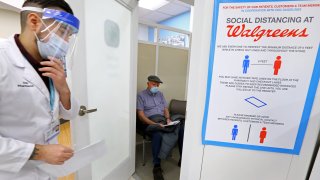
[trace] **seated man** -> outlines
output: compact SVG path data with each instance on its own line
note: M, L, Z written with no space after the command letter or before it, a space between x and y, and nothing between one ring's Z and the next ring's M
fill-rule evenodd
M156 180L163 180L162 171L160 164L161 161L159 157L163 136L164 133L171 133L165 131L164 124L172 122L171 121L167 103L163 95L163 93L158 90L160 83L164 83L156 76L152 75L148 77L147 88L138 94L137 101L137 110L139 118L145 125L144 130L148 129L152 126L154 130L149 131L151 135L152 139L152 146L153 162L154 166L153 170L154 178ZM182 148L183 136L183 129L182 126L179 130L178 144L179 144L180 159L178 164L180 167L181 161ZM159 118L163 120L160 124Z

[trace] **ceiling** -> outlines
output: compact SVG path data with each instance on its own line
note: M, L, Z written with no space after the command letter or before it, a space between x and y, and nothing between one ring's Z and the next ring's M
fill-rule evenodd
M20 8L24 2L26 0L0 0L0 9L3 9L11 11L20 12Z
M193 2L193 0L184 0L178 1L180 0L167 0L169 1L169 3L156 10L153 11L139 7L139 20L141 21L145 21L157 23L175 16L185 12L189 11L191 7L191 5L189 5L194 3ZM189 3L191 4L185 4L188 3ZM183 1L185 2L180 2Z
M191 7L194 3L194 0L167 0L170 2L169 3L162 7L158 9L153 11L139 7L139 20L143 21L154 22L156 23L170 18L185 12L189 11ZM21 4L25 1L23 0L14 0L16 1L8 0L0 0L0 9L4 9L13 11L18 12L21 10L17 7L21 7Z
M20 9L11 5L9 5L5 3L0 1L0 9L8 10L11 11L20 12Z

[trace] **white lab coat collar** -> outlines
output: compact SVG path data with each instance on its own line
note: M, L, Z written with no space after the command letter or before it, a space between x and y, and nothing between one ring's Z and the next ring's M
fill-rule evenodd
M13 58L9 58L13 60L12 64L13 63L16 66L22 68L24 68L24 78L29 82L35 86L36 86L39 91L46 97L49 102L50 100L50 96L49 91L45 84L41 78L36 71L29 62L23 55L17 45L14 39L14 37L11 37L9 40L12 45L13 45L12 52L9 54L13 54L16 56ZM57 104L56 101L55 99L55 104ZM56 95L56 100L57 98L57 93Z
M7 54L13 55L14 53L15 57L14 58L10 58L12 63L13 64L18 67L24 68L25 66L24 60L25 62L26 60L18 47L14 39L14 36L12 36L12 37L7 40L9 40L9 44L7 45L14 47L12 48L7 49L11 51L11 52Z

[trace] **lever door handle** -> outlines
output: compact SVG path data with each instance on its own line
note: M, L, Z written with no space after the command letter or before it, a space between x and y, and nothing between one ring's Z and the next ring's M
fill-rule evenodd
M89 109L87 110L86 106L82 106L84 105L80 106L79 115L82 116L83 116L88 113L96 112L97 110L97 108L93 109Z

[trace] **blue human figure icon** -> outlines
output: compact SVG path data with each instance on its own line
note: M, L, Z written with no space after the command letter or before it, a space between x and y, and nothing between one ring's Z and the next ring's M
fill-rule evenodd
M250 56L246 55L244 60L243 61L243 66L242 64L243 70L243 74L247 74L247 71L249 67L250 63L249 57Z
M235 124L232 130L232 139L233 141L236 140L236 137L238 133L238 126L236 125Z

